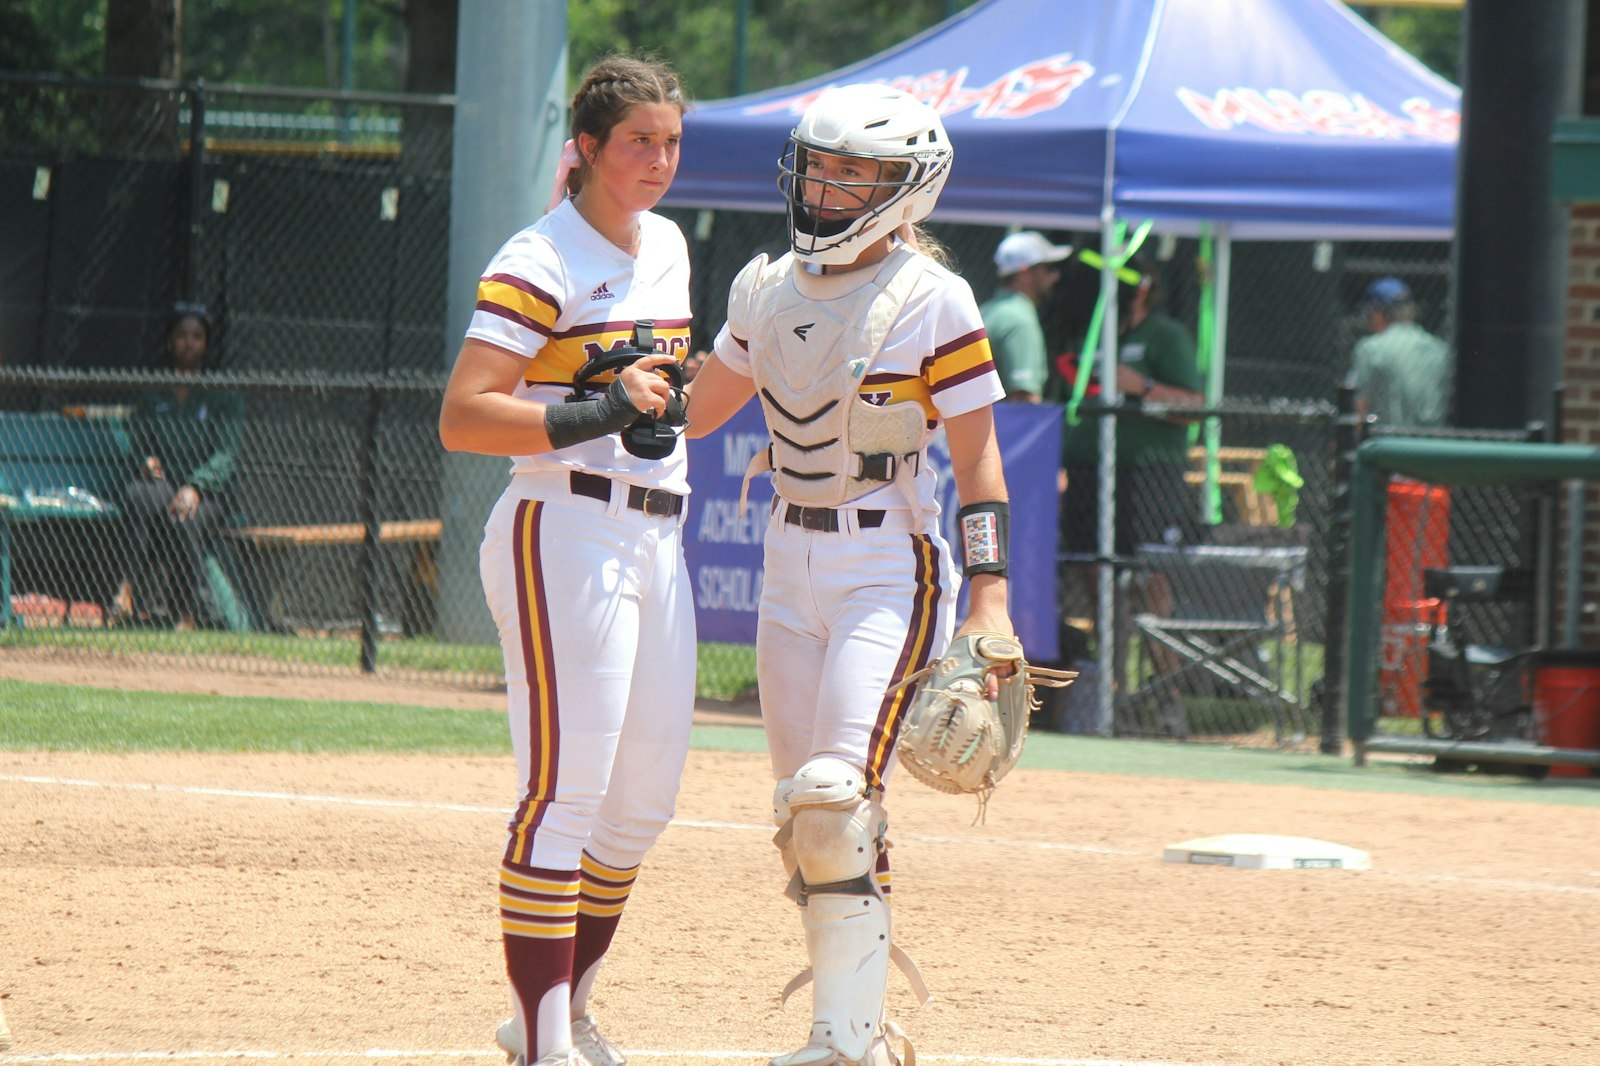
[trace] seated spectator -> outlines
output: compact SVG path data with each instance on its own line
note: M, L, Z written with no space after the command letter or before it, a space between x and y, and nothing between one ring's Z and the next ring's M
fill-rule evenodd
M129 429L137 470L124 495L127 520L123 577L112 601L108 622L116 625L150 618L150 596L159 589L178 630L216 623L204 561L231 509L227 491L236 466L242 424L243 400L235 391L207 388L200 382L209 352L210 323L202 306L178 303L167 323L163 360L179 379L173 386L143 391L130 418Z

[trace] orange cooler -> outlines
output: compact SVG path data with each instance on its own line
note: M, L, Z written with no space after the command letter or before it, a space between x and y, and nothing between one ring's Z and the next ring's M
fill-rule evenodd
M1444 606L1437 599L1424 599L1423 571L1448 566L1450 493L1447 488L1398 477L1389 482L1386 521L1386 562L1379 677L1383 717L1420 717L1422 701L1422 687L1428 671L1427 649L1432 626L1443 621Z
M1538 742L1550 747L1600 752L1600 649L1554 649L1538 653L1534 659L1533 710ZM1593 773L1587 766L1551 766L1551 776L1586 777Z

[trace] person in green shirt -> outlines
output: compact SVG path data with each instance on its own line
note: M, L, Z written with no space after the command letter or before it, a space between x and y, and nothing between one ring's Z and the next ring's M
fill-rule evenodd
M1036 231L1024 231L1007 235L998 246L994 257L1001 289L979 308L989 342L992 356L1008 401L1039 403L1045 387L1048 365L1047 349L1038 311L1060 278L1059 264L1074 252L1070 246L1056 246Z
M238 462L244 401L236 391L206 388L200 381L209 348L210 322L199 305L179 304L167 321L164 350L168 368L177 374L178 384L142 392L129 421L129 434L137 469L125 492L126 523L123 576L111 603L110 622L119 625L148 617L145 601L169 575L165 597L178 629L192 629L203 622L212 622L204 558L232 508L227 494Z
M1195 543L1203 532L1183 476L1188 464L1188 419L1139 415L1118 419L1116 446L1117 483L1114 551L1119 555L1131 554L1138 543L1177 545ZM1160 289L1151 272L1138 267L1139 282L1118 285L1119 313L1118 388L1128 403L1201 406L1204 401L1194 339L1185 327L1159 309ZM1097 552L1100 419L1086 416L1063 432L1063 463L1067 481L1063 505L1063 534L1067 552L1091 554Z
M1198 543L1204 537L1195 502L1184 478L1188 462L1188 419L1140 414L1117 419L1114 535L1113 554L1124 559L1133 555L1140 544L1182 545ZM1195 343L1185 327L1159 309L1160 289L1147 264L1135 261L1138 281L1118 284L1118 349L1117 386L1126 403L1202 406L1204 399ZM1098 556L1100 418L1086 417L1064 430L1062 463L1065 482L1061 519L1062 543L1067 554ZM1171 618L1174 605L1171 586L1159 572L1134 570L1134 588L1144 612ZM1063 656L1097 685L1098 667L1089 657L1087 633L1063 631ZM1188 735L1185 706L1174 691L1163 692L1158 726L1175 737ZM1161 674L1175 673L1179 665L1169 649L1154 647L1151 653ZM1082 568L1086 601L1092 616L1097 595L1093 568ZM1098 389L1085 394L1098 402Z
M1430 428L1444 425L1452 381L1452 358L1449 346L1416 323L1416 308L1410 288L1397 277L1382 277L1369 284L1360 307L1371 333L1356 343L1352 352L1351 383L1356 392L1358 412L1374 414L1385 425L1397 428Z

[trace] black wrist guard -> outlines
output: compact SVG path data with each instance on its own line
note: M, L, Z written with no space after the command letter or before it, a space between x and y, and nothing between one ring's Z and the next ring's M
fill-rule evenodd
M641 414L632 404L620 379L613 381L597 399L577 402L547 404L545 408L545 429L552 446L556 450L621 431L635 422Z
M964 576L971 577L976 574L991 573L1006 576L1008 572L1009 504L1005 501L986 501L963 506L957 512L957 522Z

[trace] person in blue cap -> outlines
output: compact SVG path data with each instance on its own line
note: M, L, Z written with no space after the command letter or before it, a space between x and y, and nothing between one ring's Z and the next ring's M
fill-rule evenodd
M1453 381L1453 360L1449 345L1416 323L1416 307L1411 290L1401 279L1387 275L1372 282L1365 291L1360 307L1370 332L1353 346L1350 384L1356 390L1358 412L1375 415L1385 425L1397 428L1430 428L1444 425Z

